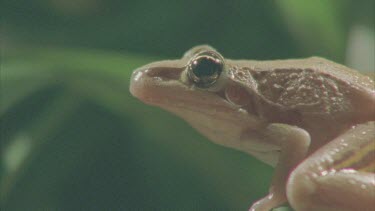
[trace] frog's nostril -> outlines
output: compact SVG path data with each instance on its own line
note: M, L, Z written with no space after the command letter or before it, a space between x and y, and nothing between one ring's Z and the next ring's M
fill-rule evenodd
M143 77L144 73L144 71L142 70L136 70L132 73L131 80L132 81L138 81Z

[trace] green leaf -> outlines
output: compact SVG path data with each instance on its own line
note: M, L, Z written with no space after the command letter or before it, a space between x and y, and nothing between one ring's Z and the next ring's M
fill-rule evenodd
M309 1L287 0L276 1L290 31L303 49L308 52L308 55L318 55L326 57L343 63L347 36L348 26L343 23L344 19L344 11L347 1L336 0L326 1Z
M159 109L145 105L130 95L129 90L130 75L134 69L151 61L151 58L97 51L72 49L20 49L6 55L2 68L2 84L7 93L1 101L8 106L1 112L1 123L3 156L0 190L0 200L7 210L71 210L79 206L86 210L99 209L138 209L143 210L158 207L167 209L204 210L221 209L228 210L247 209L251 203L265 194L271 174L271 169L245 154L213 144L204 138L181 120Z

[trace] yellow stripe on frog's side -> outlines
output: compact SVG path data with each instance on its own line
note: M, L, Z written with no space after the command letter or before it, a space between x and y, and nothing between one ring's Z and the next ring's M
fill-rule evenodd
M375 160L373 161L367 165L359 169L358 170L358 171L367 172L375 172Z
M334 165L333 168L338 170L340 169L347 168L351 168L355 167L354 169L358 171L371 172L375 172L375 140L371 141L367 144L356 151L353 151L349 157Z

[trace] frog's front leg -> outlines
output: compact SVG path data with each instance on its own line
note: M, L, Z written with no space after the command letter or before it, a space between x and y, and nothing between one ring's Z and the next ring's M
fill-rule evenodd
M358 125L336 138L314 153L294 170L289 178L287 185L287 193L288 201L295 210L300 211L375 211L375 122L369 122L364 124Z
M253 204L249 210L250 211L268 211L275 207L279 206L287 201L285 188L289 173L292 169L306 157L310 143L310 137L308 133L304 130L300 128L293 126L282 124L275 123L268 126L262 133L272 142L280 146L281 152L278 163L277 163L269 191L268 195L262 199Z

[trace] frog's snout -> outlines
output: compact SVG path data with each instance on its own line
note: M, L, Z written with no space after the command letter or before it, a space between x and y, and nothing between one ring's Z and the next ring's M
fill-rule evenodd
M145 71L147 70L142 67L137 69L132 73L130 81L130 85L129 90L132 95L138 98L140 98L143 94L142 95L144 88L145 84L144 79L147 77Z
M130 93L134 96L142 100L148 99L153 95L153 91L155 88L164 84L164 82L172 81L176 81L180 79L181 74L185 68L180 65L177 60L171 60L169 61L155 62L144 66L137 69L132 73L130 84Z

